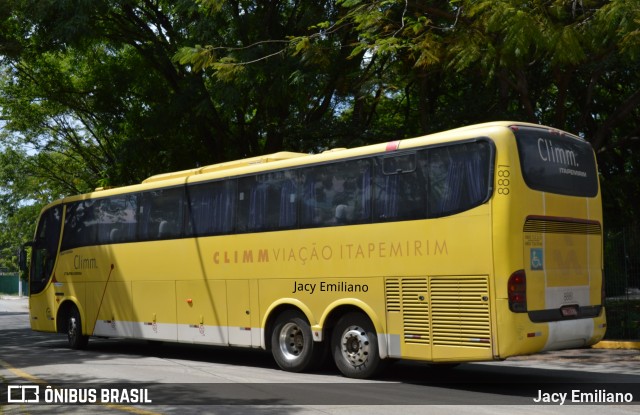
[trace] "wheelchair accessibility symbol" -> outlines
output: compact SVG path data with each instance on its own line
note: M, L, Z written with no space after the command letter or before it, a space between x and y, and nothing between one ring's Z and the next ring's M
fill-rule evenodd
M541 248L531 248L530 253L530 258L531 270L542 270L544 269L543 264L543 249Z

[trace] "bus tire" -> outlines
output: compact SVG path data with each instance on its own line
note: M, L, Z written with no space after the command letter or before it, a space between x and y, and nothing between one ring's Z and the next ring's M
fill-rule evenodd
M69 312L67 319L67 332L69 345L72 349L77 350L81 350L86 348L89 340L89 336L83 335L82 332L82 324L80 314L77 308L74 305Z
M306 318L301 312L293 310L288 310L279 315L275 323L271 338L271 346L272 354L276 362L281 369L292 372L301 372L313 367L319 357L318 355L321 350L320 344L316 344L313 340L311 328Z
M374 327L368 316L360 312L350 312L340 318L333 330L331 342L331 348L334 360L337 367L344 376L351 378L363 379L371 377L378 372L381 367L377 335Z

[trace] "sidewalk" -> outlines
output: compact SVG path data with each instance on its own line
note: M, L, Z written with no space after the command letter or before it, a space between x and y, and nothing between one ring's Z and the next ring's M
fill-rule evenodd
M592 348L573 349L543 352L535 355L512 357L501 363L514 366L534 368L541 369L589 371L633 375L640 376L640 352L639 348L627 349L612 348L614 349L590 347Z
M598 349L640 349L640 341L624 340L604 340L591 347Z
M0 294L0 313L28 313L29 309L27 296L20 297L16 295L12 295Z

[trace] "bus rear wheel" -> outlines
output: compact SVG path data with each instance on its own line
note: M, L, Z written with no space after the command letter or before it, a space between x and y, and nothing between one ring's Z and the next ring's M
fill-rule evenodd
M77 308L74 305L70 310L67 319L67 333L69 345L72 349L78 350L86 348L89 340L89 336L83 335L82 332L82 324L80 314Z
M360 312L351 312L341 317L334 328L332 336L331 348L335 364L344 376L351 378L365 379L371 377L378 372L381 366L381 360L379 354L378 341L376 332L374 327L368 316Z
M277 319L275 323L271 338L271 346L272 354L276 362L281 369L293 372L301 372L310 369L315 366L318 360L322 345L314 342L312 336L311 328L305 316L299 311L289 310L282 313Z

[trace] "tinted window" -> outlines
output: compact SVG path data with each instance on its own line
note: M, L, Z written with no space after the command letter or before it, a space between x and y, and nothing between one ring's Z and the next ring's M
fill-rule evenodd
M369 160L354 160L302 169L300 175L302 192L300 211L302 227L311 227L347 224L362 223L370 220L371 180L371 170Z
M184 200L185 202L184 188L180 187L178 188L168 188L155 190L142 193L141 205L139 217L140 224L139 229L139 235L140 239L145 240L179 238L183 235L184 211Z
M449 215L473 208L487 200L491 190L492 147L489 141L480 140L374 156L369 158L343 161L283 171L275 171L231 179L81 201L68 204L62 243L62 250L89 245L226 234L237 232L254 232L419 219Z
M249 232L282 229L289 229L297 225L297 183L295 171L277 171L239 179L238 188L238 218L237 229L241 232Z
M427 150L417 153L403 154L395 156L386 156L378 159L376 164L374 217L376 221L405 220L427 218L427 185L426 170L423 163L418 163L418 158L426 162Z
M135 241L137 237L137 197L134 193L106 198L81 201L68 204L67 208L62 245L62 251L76 247L92 245Z
M137 239L137 197L134 195L122 195L99 200L94 206L94 213L97 229L97 244L105 244L133 241Z
M374 215L375 221L408 220L444 216L470 209L486 201L489 196L491 179L491 145L486 140L424 149L408 155L386 156L378 160L375 179L375 194Z
M555 133L546 129L520 127L514 131L518 147L522 171L525 181L530 188L542 191L567 195L587 197L592 197L598 194L598 180L594 155L590 143L572 136Z
M492 148L487 140L434 148L429 150L427 159L422 158L421 162L427 166L429 180L428 193L429 217L435 217L452 214L466 210L481 204L489 197L491 178L491 160Z
M62 206L56 206L46 211L41 215L37 230L32 252L32 261L30 271L30 293L36 293L41 292L46 286L52 274L55 263L60 235L62 216Z
M98 239L98 221L96 218L96 208L100 200L90 199L68 204L67 206L62 243L62 250L67 250L76 247L96 244Z
M194 236L212 235L228 233L232 232L234 228L236 205L236 180L223 181L194 185L187 187L187 198L189 210L189 224L190 234Z

